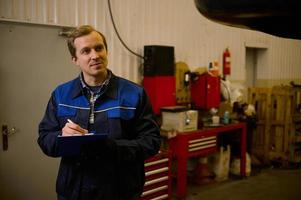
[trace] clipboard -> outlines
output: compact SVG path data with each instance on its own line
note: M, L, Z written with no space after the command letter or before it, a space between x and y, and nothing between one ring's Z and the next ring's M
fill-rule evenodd
M84 144L88 144L89 142L93 142L103 140L107 138L108 136L108 134L95 134L91 133L91 134L80 135L68 136L63 136L59 135L57 138L58 149L60 157L61 156L75 156L80 155L82 147Z

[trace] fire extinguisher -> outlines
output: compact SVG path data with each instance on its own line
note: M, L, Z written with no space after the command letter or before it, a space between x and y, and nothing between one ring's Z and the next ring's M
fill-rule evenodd
M231 59L230 52L228 48L227 47L223 53L223 73L224 77L226 75L230 75L231 69Z

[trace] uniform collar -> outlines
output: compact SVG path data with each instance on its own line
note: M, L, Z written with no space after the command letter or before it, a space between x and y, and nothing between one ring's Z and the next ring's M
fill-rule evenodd
M109 75L110 73L110 77L109 79L106 87L107 87L106 91L104 92L104 96L105 95L111 98L117 98L118 84L118 80L116 76L109 70L108 71ZM81 95L84 95L85 93L86 87L87 87L83 81L81 81L81 75L79 75L74 81L74 85L72 90L71 93L72 98L75 98Z
M111 76L109 84L108 83L107 89L105 93L105 95L106 95L111 98L116 99L118 94L118 77L116 76L111 72Z

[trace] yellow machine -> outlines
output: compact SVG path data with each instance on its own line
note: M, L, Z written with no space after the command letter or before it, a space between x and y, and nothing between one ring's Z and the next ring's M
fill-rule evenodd
M175 68L176 86L176 103L179 104L189 104L191 100L190 85L190 72L189 67L185 62L181 62L181 61L176 63Z

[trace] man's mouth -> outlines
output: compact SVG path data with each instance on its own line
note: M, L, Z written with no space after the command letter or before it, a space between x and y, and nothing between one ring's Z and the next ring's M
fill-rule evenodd
M102 62L96 62L98 63L93 63L89 66L97 66L102 64Z

